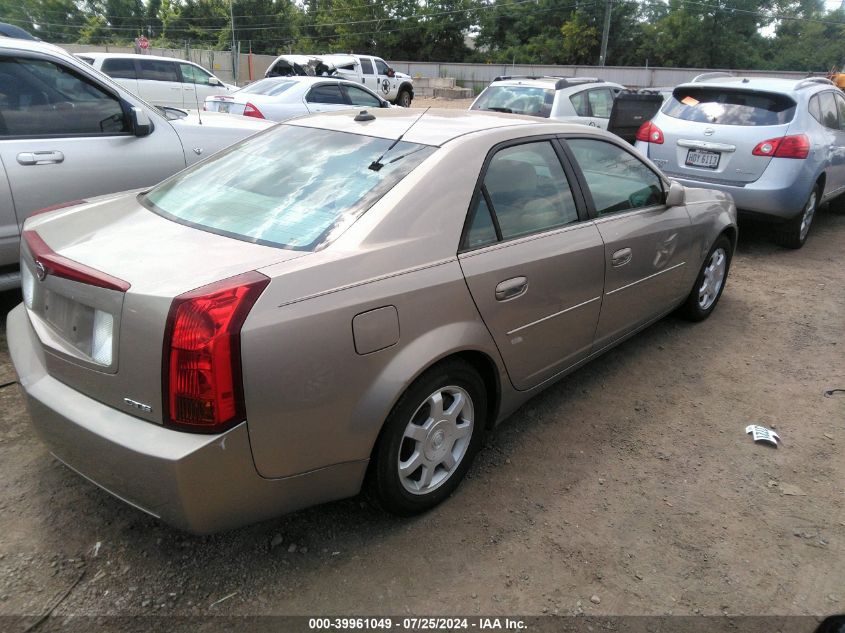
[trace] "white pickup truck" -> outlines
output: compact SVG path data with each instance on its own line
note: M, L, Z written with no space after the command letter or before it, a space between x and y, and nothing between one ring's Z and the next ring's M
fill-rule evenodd
M282 55L276 58L265 73L265 77L304 75L318 76L323 75L333 75L360 83L376 92L389 101L403 107L409 107L414 96L412 78L407 74L395 71L381 58L367 55L345 54L326 54L324 55Z

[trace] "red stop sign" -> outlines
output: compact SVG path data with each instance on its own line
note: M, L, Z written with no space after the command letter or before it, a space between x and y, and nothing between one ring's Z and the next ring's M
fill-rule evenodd
M142 36L137 39L137 43L140 48L144 50L148 49L149 47L149 40L144 36Z

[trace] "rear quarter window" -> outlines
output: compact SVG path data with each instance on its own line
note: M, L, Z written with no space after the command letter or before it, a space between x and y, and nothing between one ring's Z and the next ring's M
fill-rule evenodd
M793 119L797 104L788 96L775 93L710 87L683 87L675 90L663 109L664 114L678 119L695 122L725 125L752 126L782 125L788 123Z

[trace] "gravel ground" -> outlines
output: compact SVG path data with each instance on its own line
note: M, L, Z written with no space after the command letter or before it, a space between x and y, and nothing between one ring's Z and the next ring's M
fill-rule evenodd
M221 614L699 614L824 614L845 611L845 489L845 396L823 397L823 390L845 386L842 347L845 276L841 251L845 238L845 217L821 213L806 248L796 252L774 247L763 230L744 227L727 289L713 317L697 326L669 317L535 398L490 435L467 480L451 500L424 516L404 521L386 516L356 497L223 534L198 538L176 531L116 500L54 461L34 435L17 385L0 389L0 611L9 630L21 630L71 588L54 615ZM752 421L777 428L784 442L779 449L754 444L743 430ZM13 379L2 320L0 327L0 385ZM0 294L0 317L20 300L16 293Z

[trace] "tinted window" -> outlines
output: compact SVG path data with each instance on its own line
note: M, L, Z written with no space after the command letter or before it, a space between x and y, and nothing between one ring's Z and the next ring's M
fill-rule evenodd
M835 94L835 97L839 115L839 125L841 130L845 131L845 98L838 94Z
M211 75L203 70L190 64L179 64L182 76L182 81L185 83L194 83L200 85L211 85L210 81Z
M820 123L823 123L822 118L818 95L811 97L808 105L808 109L811 115L816 120Z
M819 101L821 112L821 123L827 127L833 129L838 129L839 125L836 102L834 98L834 93L830 92L826 92L819 95Z
M611 143L587 139L572 139L567 141L585 177L598 214L602 215L661 204L662 200L662 182L655 173L632 154Z
M354 86L346 85L344 87L352 105L361 106L381 107L381 101L377 97L362 89Z
M600 118L609 118L613 103L613 97L610 91L605 88L600 90L592 90L587 93L591 110L592 116Z
M497 235L490 210L483 195L479 197L472 220L465 239L464 248L478 248L493 243L497 242Z
M128 133L129 123L117 99L71 69L47 61L22 58L0 58L0 136L35 136L48 135L57 136L115 134Z
M744 90L704 87L686 87L676 89L673 93L673 98L668 100L663 110L665 114L683 120L705 123L752 126L779 125L790 122L794 116L796 105L792 99L784 95Z
M102 71L113 78L120 78L135 79L137 78L134 59L110 58L104 60L102 66Z
M338 104L348 104L338 84L328 84L316 86L309 91L306 100L311 103Z
M554 90L539 87L494 85L487 88L472 106L472 110L486 110L530 115L548 118L550 114L555 92Z
M360 61L363 74L374 74L373 65L370 59L362 58Z
M575 111L578 116L588 117L590 112L587 94L586 92L580 92L570 96L570 101Z
M174 62L156 60L140 59L140 74L139 79L160 81L179 82L179 78L177 74L177 68Z
M148 208L171 219L202 229L249 241L299 250L311 250L332 240L435 150L429 146L400 142L390 149L395 140L291 125L279 125L268 131L222 152L183 171L139 198ZM371 165L380 159L381 169L372 169Z
M494 156L489 165L484 180L484 187L490 198L503 240L564 225L578 220L577 211L569 185L557 155L549 142L537 142L503 149Z

